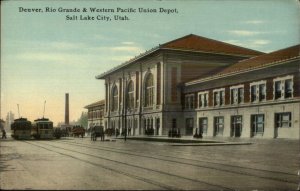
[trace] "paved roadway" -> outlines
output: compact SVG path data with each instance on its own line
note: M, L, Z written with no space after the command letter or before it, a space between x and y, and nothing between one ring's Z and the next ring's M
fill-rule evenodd
M1 156L0 165L0 189L50 189L105 190L200 190L297 190L299 179L297 175L299 167L299 141L276 139L267 140L257 139L247 139L255 144L248 145L212 146L172 146L168 143L136 141L126 141L120 140L102 142L98 141L94 142L87 138L67 138L49 141L17 141L10 139L0 141Z

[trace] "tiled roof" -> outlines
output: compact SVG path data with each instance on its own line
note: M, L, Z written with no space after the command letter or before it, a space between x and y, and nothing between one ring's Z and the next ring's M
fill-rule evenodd
M207 38L192 34L185 36L166 43L162 44L135 57L130 60L123 63L115 67L108 71L96 76L96 79L102 79L106 76L132 63L161 49L167 49L187 51L192 51L209 53L220 54L238 55L241 56L250 57L260 55L265 53L241 47L223 42Z
M180 38L172 41L171 41L160 46L160 48L165 48L181 50L197 51L213 53L228 54L239 55L254 56L264 54L261 52L241 47L223 42L203 37L192 34Z
M92 107L101 105L105 105L105 100L101 100L96 102L95 102L84 107L85 108L87 109Z
M271 65L275 63L279 63L300 57L300 44L298 45L292 46L287 48L276 51L247 59L243 60L240 61L225 68L221 71L213 75L208 77L200 78L187 82L186 81L186 85L190 85L205 81L213 80L213 79L225 77L228 75L232 75L236 74L240 72L245 72L249 70L255 69Z
M291 59L297 57L299 57L300 53L300 45L297 45L290 47L276 51L266 54L244 60L242 60L237 63L230 66L226 68L218 74L225 74L233 72L241 71L243 70L250 69L262 66L269 64L286 60Z

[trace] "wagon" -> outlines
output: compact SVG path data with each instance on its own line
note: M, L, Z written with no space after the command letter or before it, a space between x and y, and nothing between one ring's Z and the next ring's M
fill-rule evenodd
M71 133L73 137L77 137L81 136L83 138L85 134L85 129L83 127L79 126L74 126L71 132Z

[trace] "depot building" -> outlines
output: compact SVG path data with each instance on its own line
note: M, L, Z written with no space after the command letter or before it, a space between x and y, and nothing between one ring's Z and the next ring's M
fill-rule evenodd
M191 34L160 45L96 77L96 79L105 80L105 96L103 124L105 128L119 129L120 132L127 132L128 136L147 135L167 135L173 129L177 129L182 136L192 136L200 133L205 137L241 137L286 138L299 139L300 99L300 58L299 53L300 45L293 46L266 54L262 52L241 47Z

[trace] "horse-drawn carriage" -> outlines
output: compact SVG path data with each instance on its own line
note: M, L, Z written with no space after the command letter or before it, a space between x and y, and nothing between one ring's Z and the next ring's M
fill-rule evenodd
M85 129L81 126L74 126L71 132L71 135L74 137L80 137L81 136L83 138L85 134Z
M103 140L104 142L105 136L104 127L102 126L94 126L93 128L92 126L91 133L91 140L96 141L98 136L99 137L100 137L102 142Z

